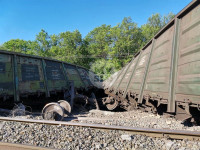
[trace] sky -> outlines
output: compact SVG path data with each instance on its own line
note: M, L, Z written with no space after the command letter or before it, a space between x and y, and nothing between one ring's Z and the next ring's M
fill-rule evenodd
M114 26L121 22L124 17L131 17L133 21L140 26L146 23L148 18L153 14L158 13L165 15L172 11L175 15L185 7L185 6L191 2L191 0L0 0L0 45L9 40L13 39L34 40L36 35L43 29L48 32L49 35L54 34L58 34L61 32L79 30L84 38L90 31L91 31L96 27L100 26L103 24Z

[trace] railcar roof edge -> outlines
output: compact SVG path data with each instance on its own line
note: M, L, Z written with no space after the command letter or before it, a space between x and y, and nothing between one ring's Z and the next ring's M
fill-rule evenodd
M173 19L162 28L157 32L159 33L156 33L154 37L149 41L147 43L143 48L138 51L146 50L145 49L149 44L151 44L152 40L157 38L166 30L172 25L174 24L176 18L179 18L183 16L189 12L193 7L197 6L200 2L200 0L194 0L192 1L178 13L177 13ZM137 53L133 56L135 57L139 54Z
M4 49L0 49L0 53L9 54L16 55L20 55L21 56L35 58L49 60L53 61L67 64L79 67L79 68L83 68L84 69L89 70L89 69L82 66L76 65L68 62L55 59L47 57L45 57L34 55L26 54L17 52L9 51ZM94 73L93 70L92 72Z

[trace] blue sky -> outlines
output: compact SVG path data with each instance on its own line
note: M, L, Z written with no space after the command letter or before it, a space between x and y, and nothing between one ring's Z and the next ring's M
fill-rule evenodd
M124 17L130 16L139 26L146 23L148 17L155 13L159 13L162 15L167 14L170 12L177 13L187 5L192 0L0 0L0 45L7 41L11 39L15 39L34 40L37 33L42 29L46 31L50 34L57 34L61 32L79 30L83 37L89 32L96 27L105 24L115 26L116 24L121 22Z

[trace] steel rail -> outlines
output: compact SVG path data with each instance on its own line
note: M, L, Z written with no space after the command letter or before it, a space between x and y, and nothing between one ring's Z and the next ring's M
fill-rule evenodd
M3 150L48 150L53 148L47 148L35 146L22 144L10 143L4 142L0 142L0 149Z
M121 126L108 125L98 124L79 123L60 121L39 120L28 119L14 118L4 117L0 117L0 121L12 121L26 123L35 123L39 124L56 125L74 126L81 127L87 127L96 129L111 130L118 130L125 131L129 132L133 134L139 134L148 136L153 137L167 138L176 139L183 139L196 140L200 140L200 132L194 131L178 130L162 129L144 128L135 127Z

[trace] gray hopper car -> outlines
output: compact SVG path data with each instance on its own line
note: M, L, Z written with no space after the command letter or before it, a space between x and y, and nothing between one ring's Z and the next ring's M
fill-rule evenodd
M186 119L191 117L196 119L200 119L199 115L200 115L200 0L194 0L180 12L163 28L157 33L151 41L147 43L137 55L123 68L121 70L112 81L105 81L104 85L105 85L106 94L108 94L108 98L104 99L104 104L108 106L108 109L112 110L119 106L127 110L130 110L134 108L139 108L154 112L168 113L175 116L180 119Z

